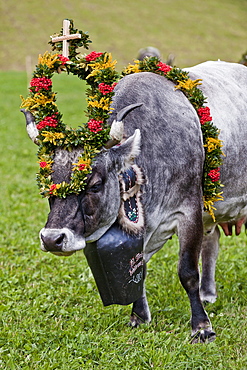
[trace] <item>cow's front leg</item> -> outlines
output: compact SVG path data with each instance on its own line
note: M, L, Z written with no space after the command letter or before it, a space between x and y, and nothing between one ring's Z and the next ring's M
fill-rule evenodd
M144 262L144 279L143 292L141 297L133 303L132 312L131 311L130 322L130 326L134 327L138 327L139 325L143 323L147 323L151 321L151 316L146 296L145 287L146 269L146 265Z
M147 323L151 321L151 316L146 296L145 287L142 296L136 301L133 304L132 310L130 318L130 326L134 327L138 327L140 324Z
M215 279L215 272L217 257L218 257L219 243L220 232L218 226L216 226L213 231L203 237L202 249L201 253L202 261L202 272L201 281L200 296L202 301L207 302L214 303L217 297Z
M180 252L178 270L179 277L182 285L186 291L190 300L191 310L192 343L200 342L213 341L216 336L212 329L210 321L201 301L199 293L199 273L198 262L200 254L203 232L201 217L197 217L194 219L186 220L186 222L182 222L179 230Z

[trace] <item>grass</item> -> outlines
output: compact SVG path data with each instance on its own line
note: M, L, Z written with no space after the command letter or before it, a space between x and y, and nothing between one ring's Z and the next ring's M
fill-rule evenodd
M88 31L93 42L91 50L112 52L114 58L118 60L119 69L131 62L137 55L138 49L151 45L156 47L160 50L164 61L170 53L175 54L175 62L178 67L190 66L206 60L215 59L238 62L246 49L246 30L247 2L243 0L191 0L186 2L182 0L155 0L151 2L147 0L137 1L128 0L122 1L98 0L70 1L58 0L53 4L48 0L23 0L18 2L14 0L2 1L0 17L0 38L1 42L0 55L0 70L25 70L27 61L31 59L31 65L36 64L38 53L44 53L48 47L47 43L51 34L60 31L63 18L73 19L77 28Z
M246 254L245 249L247 238L243 232L239 237L223 238L217 269L217 284L219 297L215 305L208 305L207 309L218 336L215 342L205 345L191 345L189 336L190 328L190 311L188 299L177 278L178 242L175 237L166 244L162 251L154 256L148 267L147 292L153 318L152 324L133 330L127 326L130 307L120 306L103 307L92 276L82 251L68 258L61 258L41 252L39 248L38 233L45 223L48 211L47 201L39 197L35 181L37 166L35 155L36 147L29 139L25 131L24 117L19 112L19 94L26 95L27 80L24 72L1 72L0 117L1 136L0 157L1 179L0 206L0 287L1 291L0 306L0 369L50 369L129 369L134 370L157 369L247 369L247 323ZM55 82L64 111L65 121L73 126L82 120L83 102L81 98L84 86L72 77L60 76Z

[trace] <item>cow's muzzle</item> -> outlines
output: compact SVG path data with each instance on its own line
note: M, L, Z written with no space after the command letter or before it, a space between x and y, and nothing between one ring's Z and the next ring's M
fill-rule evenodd
M59 229L55 229L43 228L40 232L41 249L46 252L50 252L54 254L64 256L68 256L79 250L83 249L85 246L85 238L76 236L72 231L66 228Z

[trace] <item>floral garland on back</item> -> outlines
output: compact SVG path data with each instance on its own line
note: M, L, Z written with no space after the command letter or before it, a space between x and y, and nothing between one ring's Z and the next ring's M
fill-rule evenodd
M217 209L213 206L215 202L223 199L221 188L223 186L220 181L220 167L223 162L222 157L224 154L221 148L223 146L222 141L218 138L219 134L219 130L213 124L210 109L206 104L206 98L197 86L202 84L201 79L193 80L189 78L188 72L182 70L176 67L172 67L162 62L156 57L149 57L151 58L146 58L142 61L136 60L134 65L131 64L123 71L122 76L134 73L147 72L152 72L161 75L176 84L175 89L179 89L183 92L195 109L199 117L202 132L205 151L205 155L203 177L203 196L204 210L208 212L215 222L214 210Z
M115 69L116 62L109 53L98 53L94 51L87 55L83 55L76 52L77 47L82 46L87 49L90 42L88 34L73 28L73 21L70 21L70 34L81 32L82 38L71 41L69 51L70 59L63 57L61 53L62 43L52 44L54 54L46 52L43 56L40 56L30 84L30 94L25 100L22 96L22 103L21 107L26 109L32 113L35 119L36 126L39 131L38 141L39 145L38 155L40 170L37 176L37 180L41 195L45 197L56 196L65 198L69 194L73 193L78 194L85 188L87 175L91 172L93 159L108 140L110 128L107 124L107 120L111 111L110 105L114 94L113 90L118 80L128 74L148 71L164 76L176 84L175 89L181 89L196 110L200 119L205 150L205 157L203 183L203 194L204 210L208 212L215 222L213 203L219 200L223 200L220 179L220 166L222 162L222 143L218 138L219 131L212 123L209 107L204 106L206 99L201 91L197 86L201 84L199 79L193 81L188 77L188 73L178 68L169 66L161 62L155 57L146 58L142 61L135 61L135 65L129 65L119 76ZM86 80L89 87L86 92L88 105L86 115L90 120L77 129L68 128L62 121L62 116L56 104L56 95L52 90L52 77L54 73L63 71L76 75L81 79ZM84 147L84 152L73 166L70 184L65 182L54 184L51 177L54 153L57 146L71 151L73 147Z

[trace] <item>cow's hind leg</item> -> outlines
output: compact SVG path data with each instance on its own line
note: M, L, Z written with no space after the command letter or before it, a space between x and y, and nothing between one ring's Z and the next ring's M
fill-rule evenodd
M132 310L130 318L130 326L134 327L138 327L139 325L143 323L147 323L151 321L151 316L146 296L145 287L144 285L143 289L143 293L141 297L136 301L133 304ZM146 276L146 264L144 264L144 280Z
M215 279L215 272L217 257L218 257L219 243L220 231L217 225L214 230L210 233L204 236L203 239L201 256L202 258L202 270L201 283L200 296L202 301L207 302L214 303L217 297Z
M180 223L179 230L180 252L179 259L178 272L181 283L188 295L190 301L191 309L192 343L200 342L213 341L216 336L212 329L210 321L201 301L199 293L199 269L198 265L203 233L202 220L198 213L198 215L185 220Z

